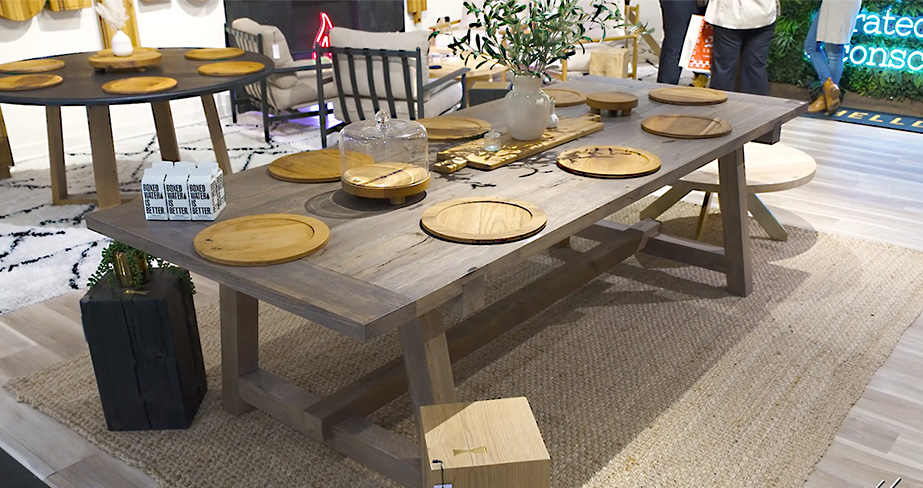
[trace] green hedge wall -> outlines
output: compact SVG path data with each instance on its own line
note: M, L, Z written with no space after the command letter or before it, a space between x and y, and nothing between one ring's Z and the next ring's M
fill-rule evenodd
M820 0L781 0L781 12L776 25L775 33L770 51L769 68L769 81L808 87L817 90L818 80L809 60L804 56L803 43L813 15L820 6ZM907 99L923 101L923 70L914 73L906 70L885 69L877 67L857 66L847 62L841 82L841 87L848 91L875 98L900 100ZM923 17L923 0L863 0L862 10L869 13L884 13L889 7L893 16ZM856 26L860 29L852 37L853 45L874 45L892 49L901 47L908 50L923 50L923 41L913 35L903 38L870 35L863 33L861 21Z

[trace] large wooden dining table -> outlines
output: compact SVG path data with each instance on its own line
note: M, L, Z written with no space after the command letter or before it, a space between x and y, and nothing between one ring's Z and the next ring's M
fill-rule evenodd
M424 198L400 206L374 205L344 194L339 183L299 184L275 180L261 167L226 177L228 206L218 220L263 213L293 213L315 217L330 226L330 239L323 251L289 263L258 267L236 267L212 263L196 255L192 240L209 222L146 221L140 201L90 213L87 227L172 262L220 283L223 407L237 416L257 408L406 486L422 486L420 446L370 422L366 416L409 390L416 414L423 405L456 402L452 364L637 252L644 252L726 273L728 293L745 296L752 290L743 144L758 139L778 139L781 125L806 109L804 102L732 93L726 103L708 106L674 106L650 101L647 94L657 84L612 78L586 77L560 85L585 92L615 90L637 94L641 103L628 117L603 116L604 130L560 146L534 160L489 171L467 168L450 175L435 174ZM313 394L259 367L258 302L264 301L363 342L397 330L403 354L325 398ZM605 220L610 214L718 158L720 169L724 248L660 233L659 222L646 219L628 227ZM420 229L422 211L445 200L478 196L495 196L524 200L540 207L547 214L547 226L539 233L522 241L491 245L466 245L439 240ZM620 145L651 151L663 161L658 172L633 179L594 179L563 172L550 156L566 149L595 144ZM485 281L576 234L600 243L529 285L485 307ZM731 134L712 139L680 140L648 134L639 125L646 116L673 113L714 115L734 124ZM502 100L462 110L461 114L486 120L502 131L505 125ZM440 306L455 301L466 318L446 332ZM577 117L589 111L586 105L558 109L559 117Z

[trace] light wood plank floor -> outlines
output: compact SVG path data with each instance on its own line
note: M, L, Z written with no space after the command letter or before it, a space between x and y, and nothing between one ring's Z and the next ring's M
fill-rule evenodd
M923 135L821 120L800 118L785 125L782 141L814 155L819 165L815 180L801 188L761 196L782 223L923 249ZM923 486L923 318L918 318L903 336L885 364L877 372L843 423L834 441L804 486L812 488L876 487L884 479L886 488L902 476L901 488ZM71 488L118 488L159 486L149 477L100 451L74 432L29 407L15 402L6 391L0 391L0 446L51 486ZM0 383L6 383L10 378L40 369L86 350L80 327L78 301L83 292L76 292L0 317ZM203 303L217 299L217 286L198 276L196 302Z

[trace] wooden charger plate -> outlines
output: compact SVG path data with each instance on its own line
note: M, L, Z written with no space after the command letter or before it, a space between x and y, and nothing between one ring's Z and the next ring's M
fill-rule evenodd
M318 183L339 181L341 177L341 166L340 151L336 149L324 149L313 151L309 151L287 155L279 158L268 165L269 175L281 180L299 183ZM362 153L351 151L347 153L348 166L371 165L375 162L372 157Z
M423 192L430 186L430 172L425 168L412 164L392 162L384 162L367 165L352 167L343 172L341 179L344 191L353 195L365 198L382 199L389 199L394 203L402 203L406 197Z
M143 94L161 92L174 88L178 83L174 78L165 77L145 76L147 77L133 77L110 81L102 85L102 90L108 93L117 94Z
M659 170L661 166L661 159L648 151L626 147L616 146L601 146L595 145L567 150L558 155L557 162L558 166L569 172L584 176L603 178L629 178L649 175Z
M100 70L125 70L134 69L143 70L148 67L158 65L161 61L162 55L157 49L139 47L135 47L131 55L122 57L114 55L111 49L102 50L95 55L89 57L88 61L93 68Z
M656 135L684 139L698 139L719 137L729 134L732 130L732 125L721 118L695 115L675 115L656 115L644 119L641 124L643 130Z
M649 98L655 101L668 104L683 105L708 105L717 104L725 102L728 98L727 94L721 91L707 88L691 87L668 87L666 88L656 89L649 92Z
M554 99L555 107L564 107L578 105L585 103L587 99L587 97L584 93L574 90L563 88L543 88L543 90L546 94Z
M219 60L236 58L244 55L244 50L236 47L226 47L224 48L206 48L189 50L184 53L184 58L192 60Z
M262 63L250 61L228 61L224 62L212 63L203 65L198 68L198 72L203 75L212 76L239 76L258 72L264 69L264 65Z
M62 60L52 59L33 59L0 64L0 72L11 73L36 73L56 70L64 67L66 63Z
M547 216L540 208L528 202L498 197L471 197L451 200L437 204L424 211L421 221L421 227L428 233L438 238L452 242L468 244L493 244L518 241L533 236L542 230L547 222Z
M0 91L23 91L32 90L50 87L58 85L63 82L63 77L56 75L34 74L24 74L20 75L7 76L0 78Z
M328 241L330 232L326 224L314 218L295 214L263 214L236 218L214 224L199 232L194 239L194 248L199 255L206 259L217 263L235 266L257 266L277 264L295 260L315 252L323 247Z
M428 139L434 141L447 141L463 139L469 139L483 134L489 131L491 127L490 123L480 119L458 116L442 116L440 117L420 119L416 121L426 127Z

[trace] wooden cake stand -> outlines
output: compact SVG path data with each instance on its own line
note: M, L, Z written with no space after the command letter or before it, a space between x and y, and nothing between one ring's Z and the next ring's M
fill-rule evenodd
M429 187L430 181L430 174L428 170L420 166L404 163L386 162L369 165L357 166L344 171L342 177L342 188L346 192L359 197L374 199L387 199L391 203L396 205L405 203L407 197L421 193Z
M149 67L159 65L163 56L157 49L139 47L135 47L133 53L128 56L115 56L110 49L103 50L88 58L89 63L94 69L102 71L107 70L133 70L144 71Z
M592 113L599 114L604 110L611 112L617 115L620 112L622 116L630 116L632 109L638 106L638 97L631 94L619 92L598 92L587 95L586 99L586 103L591 109Z

